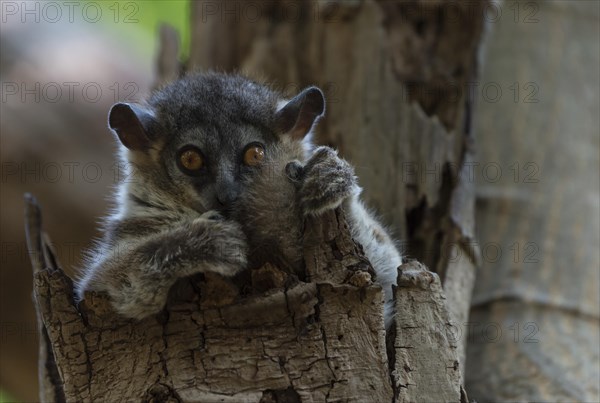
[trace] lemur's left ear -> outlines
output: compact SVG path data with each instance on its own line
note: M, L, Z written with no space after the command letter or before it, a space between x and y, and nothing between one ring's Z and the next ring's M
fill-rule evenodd
M316 87L309 87L301 92L276 112L276 119L277 129L282 133L290 133L293 139L300 140L308 134L319 117L323 115L325 108L325 99L321 90Z

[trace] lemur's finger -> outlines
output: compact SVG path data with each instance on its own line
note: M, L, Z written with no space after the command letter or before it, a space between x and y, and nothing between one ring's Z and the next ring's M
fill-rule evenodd
M299 161L292 161L286 165L285 170L286 176L293 182L298 182L302 179L304 172L304 168L300 163Z

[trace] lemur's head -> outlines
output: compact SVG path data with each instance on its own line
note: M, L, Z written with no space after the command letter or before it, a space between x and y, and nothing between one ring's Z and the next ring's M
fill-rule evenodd
M291 100L284 100L282 96L265 86L240 76L210 73L187 76L154 93L145 105L117 103L110 109L109 124L123 146L125 162L132 165L129 192L132 196L147 203L163 207L176 206L186 207L201 211L216 209L226 211L251 182L250 178L264 170L271 154L279 147L289 147L295 158L301 158L313 125L324 112L325 102L322 91L315 87L306 88Z

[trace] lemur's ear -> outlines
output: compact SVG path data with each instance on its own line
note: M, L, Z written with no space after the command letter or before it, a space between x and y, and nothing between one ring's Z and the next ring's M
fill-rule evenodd
M300 140L310 131L317 119L323 115L325 108L325 99L321 90L316 87L309 87L301 92L276 112L277 129L282 133L290 133L293 139Z
M109 113L109 126L117 135L122 144L130 150L139 151L147 149L151 146L151 141L148 132L150 126L154 120L153 114L138 105L125 103L118 103L113 105Z

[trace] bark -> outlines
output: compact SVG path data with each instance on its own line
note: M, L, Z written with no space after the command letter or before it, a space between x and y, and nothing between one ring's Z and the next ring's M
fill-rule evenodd
M406 402L423 401L468 402L465 391L461 388L461 374L457 349L458 344L452 333L450 315L446 306L447 302L438 277L417 262L402 265L395 294L397 310L395 321L396 333L393 348L396 401Z
M485 65L483 83L496 83L505 92L498 102L482 104L477 121L482 164L495 164L502 169L502 176L492 181L481 177L478 186L477 220L485 259L477 280L470 319L474 337L469 341L467 379L469 395L479 401L599 401L600 355L600 302L599 298L600 232L598 135L600 98L598 38L600 9L597 2L577 1L565 2L547 1L519 2L509 1L502 5L507 15L498 21L490 35L487 52L490 63ZM513 19L517 10L521 11L517 24ZM512 89L521 89L517 95Z
M126 320L114 313L105 294L88 293L80 306L74 304L72 282L56 261L41 227L40 211L35 199L27 197L28 239L34 270L34 297L42 333L40 349L41 401L113 401L127 399L150 401L259 402L342 401L413 401L426 397L438 401L459 401L461 391L456 344L447 338L444 331L433 327L434 323L446 323L449 318L438 277L416 263L403 265L396 293L399 329L392 356L395 360L391 373L386 352L382 290L372 284L372 270L350 235L341 209L307 223L305 255L310 282L290 282L284 273L269 265L253 273L250 292L221 277L206 275L180 281L172 290L168 305L161 314L139 321ZM264 292L265 284L275 286Z

